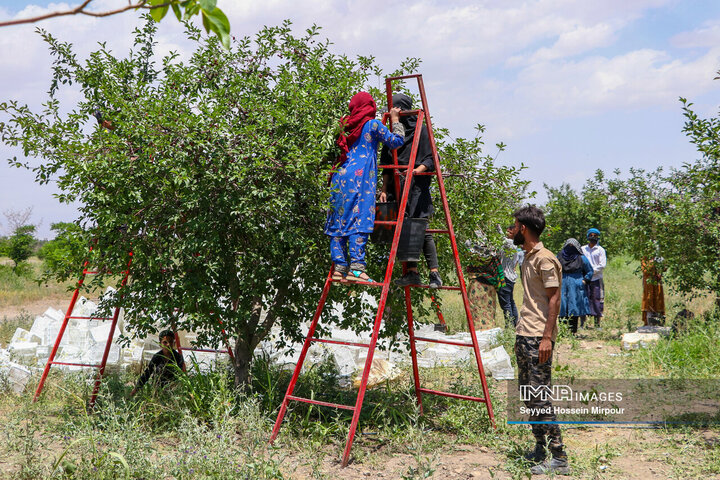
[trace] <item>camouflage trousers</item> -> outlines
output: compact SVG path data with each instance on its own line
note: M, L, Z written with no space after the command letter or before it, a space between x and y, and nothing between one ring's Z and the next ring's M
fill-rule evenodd
M516 336L515 351L518 368L518 385L530 385L534 387L542 385L551 385L551 377L552 355L547 362L539 365L539 348L541 337ZM549 444L550 451L554 457L565 456L561 432L558 424L536 424L531 424L533 434L537 443L544 446ZM552 411L552 402L546 395L544 400L540 394L530 395L529 400L523 402L527 408L538 409ZM530 415L529 422L547 422L556 421L556 415L552 413L544 413L536 415Z

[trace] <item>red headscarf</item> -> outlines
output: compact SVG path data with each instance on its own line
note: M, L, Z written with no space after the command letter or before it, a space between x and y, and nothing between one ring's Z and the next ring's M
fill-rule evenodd
M341 150L341 154L336 165L337 166L341 164L346 160L349 149L360 137L364 125L367 121L375 119L377 107L373 98L368 92L359 92L352 97L349 106L349 115L343 117L340 122L344 127L344 132L340 134L336 142Z

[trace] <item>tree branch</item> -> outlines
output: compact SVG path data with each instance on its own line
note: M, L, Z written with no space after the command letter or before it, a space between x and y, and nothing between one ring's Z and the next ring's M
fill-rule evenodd
M95 17L104 17L122 13L129 10L140 8L150 10L169 6L174 2L170 1L160 4L150 6L146 5L147 0L141 0L134 4L130 3L126 6L118 9L104 12L92 12L83 10L94 0L85 0L82 4L75 8L65 11L60 11L34 17L4 22L0 22L0 27L22 24L34 23L43 20L63 16L80 14Z

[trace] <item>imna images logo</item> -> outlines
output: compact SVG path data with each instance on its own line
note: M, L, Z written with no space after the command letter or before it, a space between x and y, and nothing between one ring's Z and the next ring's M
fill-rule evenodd
M520 400L525 402L537 397L542 402L549 400L552 401L573 401L573 391L571 387L567 385L540 385L536 386L528 385L520 385Z
M568 385L540 385L536 386L528 385L520 385L520 400L526 402L536 399L543 402L550 400L555 402L566 401L591 402L604 401L622 401L623 396L623 392L599 392L593 389L589 391L575 391Z

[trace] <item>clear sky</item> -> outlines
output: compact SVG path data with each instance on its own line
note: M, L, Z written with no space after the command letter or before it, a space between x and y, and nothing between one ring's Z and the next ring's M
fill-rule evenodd
M578 189L596 169L677 167L698 157L682 132L684 120L678 97L691 99L700 114L715 115L720 104L720 81L712 81L720 67L720 2L713 0L539 0L531 1L429 0L398 3L384 1L310 0L217 0L220 7L228 14L234 36L253 34L263 25L275 25L289 18L298 31L317 23L339 53L372 55L389 71L407 57L421 57L430 110L437 125L448 127L455 136L472 136L474 124L485 124L487 153L494 153L494 144L501 141L509 146L497 159L502 163L529 167L523 172L543 201L543 184L557 185L566 181ZM50 58L33 25L0 28L0 101L15 100L37 107L46 96L50 79ZM41 221L40 237L50 236L49 223L75 218L75 208L57 203L52 186L35 186L31 173L10 168L4 160L20 153L0 144L0 211L34 206L33 221ZM107 18L67 17L43 21L38 25L63 40L72 42L83 57L104 40L118 53L128 52L132 28L138 23L136 12ZM77 5L77 0L61 3L38 0L4 0L0 2L0 20L25 17ZM188 52L192 46L183 39L179 23L169 17L159 25L159 52ZM126 0L93 0L94 10L106 10L124 5ZM0 216L0 234L7 234L4 217ZM73 99L74 92L67 90L63 99Z

